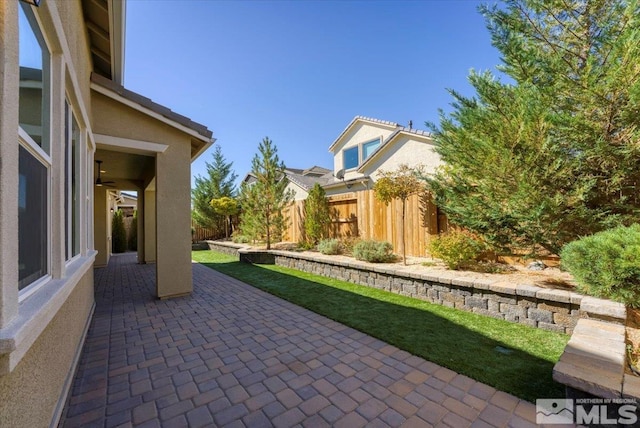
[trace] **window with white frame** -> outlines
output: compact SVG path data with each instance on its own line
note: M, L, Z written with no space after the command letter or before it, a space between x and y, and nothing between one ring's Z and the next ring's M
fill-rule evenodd
M65 214L66 258L69 260L80 253L80 226L79 222L80 212L80 197L79 193L80 165L80 130L77 121L69 103L65 102Z
M362 146L362 161L364 162L366 159L370 157L373 152L379 147L381 143L381 139L377 137L377 139L367 142L363 143Z
M49 53L35 18L29 7L23 4L19 9L19 65L20 69L19 106L19 186L18 190L19 248L19 289L21 290L48 274L50 270L49 244L50 218L50 193L51 157L49 136L50 104Z
M357 167L359 163L359 147L355 146L344 150L343 153L343 167L345 170L352 169Z

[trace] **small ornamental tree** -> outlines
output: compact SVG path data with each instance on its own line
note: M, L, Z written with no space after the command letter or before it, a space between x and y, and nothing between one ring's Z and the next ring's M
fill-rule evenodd
M400 200L402 204L401 233L401 242L403 262L406 266L405 225L406 200L412 195L424 190L424 183L420 180L418 175L420 169L413 169L405 164L401 164L397 170L391 171L380 171L380 175L374 186L374 190L376 198L388 205L394 199Z
M225 230L225 237L228 238L230 233L229 230L231 226L231 216L238 214L240 210L240 206L237 200L228 196L224 196L220 198L212 199L210 203L214 213L220 216L222 216L226 219Z
M126 252L127 248L127 241L126 230L124 224L123 214L121 210L117 210L113 213L112 222L112 253L121 253Z
M305 216L304 219L304 227L307 241L316 246L320 240L328 237L329 227L331 223L330 207L324 190L317 182L310 191L304 205Z
M259 145L257 154L253 157L251 175L255 181L248 183L243 183L241 190L240 202L242 207L241 220L241 231L255 238L264 237L267 249L271 249L271 243L274 238L281 237L286 225L287 220L282 211L293 201L293 192L287 188L287 181L285 177L285 165L278 157L277 148L269 138L265 137Z

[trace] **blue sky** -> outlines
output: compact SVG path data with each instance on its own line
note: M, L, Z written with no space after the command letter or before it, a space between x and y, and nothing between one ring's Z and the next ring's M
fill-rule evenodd
M465 0L379 1L248 1L128 0L127 7L125 86L209 127L240 179L248 172L259 142L267 135L276 144L280 157L288 167L304 168L316 165L332 168L332 158L327 148L357 114L405 124L412 119L415 128L425 129L424 121L438 121L438 109L450 110L451 97L445 89L450 88L468 95L474 94L466 81L470 70L493 70L499 62L499 52L493 48L483 18L476 10L481 1ZM206 161L211 161L211 148L192 164L192 175L204 175Z

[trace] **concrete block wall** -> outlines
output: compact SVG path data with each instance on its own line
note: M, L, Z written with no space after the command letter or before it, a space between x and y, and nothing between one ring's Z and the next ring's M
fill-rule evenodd
M379 289L432 302L437 304L526 325L567 334L571 334L580 316L580 302L583 296L570 291L547 289L528 284L509 284L477 280L456 278L454 272L438 276L412 271L395 270L364 262L347 262L330 260L320 255L316 258L306 255L277 251L272 251L275 255L275 264Z
M298 253L274 250L253 250L246 246L227 242L207 241L210 249L239 257L241 252L245 261L260 263L259 253L269 253L269 257L262 260L274 259L276 265L282 266L375 288L470 312L557 332L571 334L579 319L585 315L579 308L584 295L563 290L548 289L529 284L509 283L461 277L454 272L448 272L435 275L429 273L392 268L387 265L380 265L352 260L347 261L320 254Z

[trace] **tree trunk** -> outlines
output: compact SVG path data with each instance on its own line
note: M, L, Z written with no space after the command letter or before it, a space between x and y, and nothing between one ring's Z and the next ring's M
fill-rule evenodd
M406 265L406 258L405 237L405 217L406 201L404 198L402 201L402 211L401 238L402 251L403 259L403 264Z

